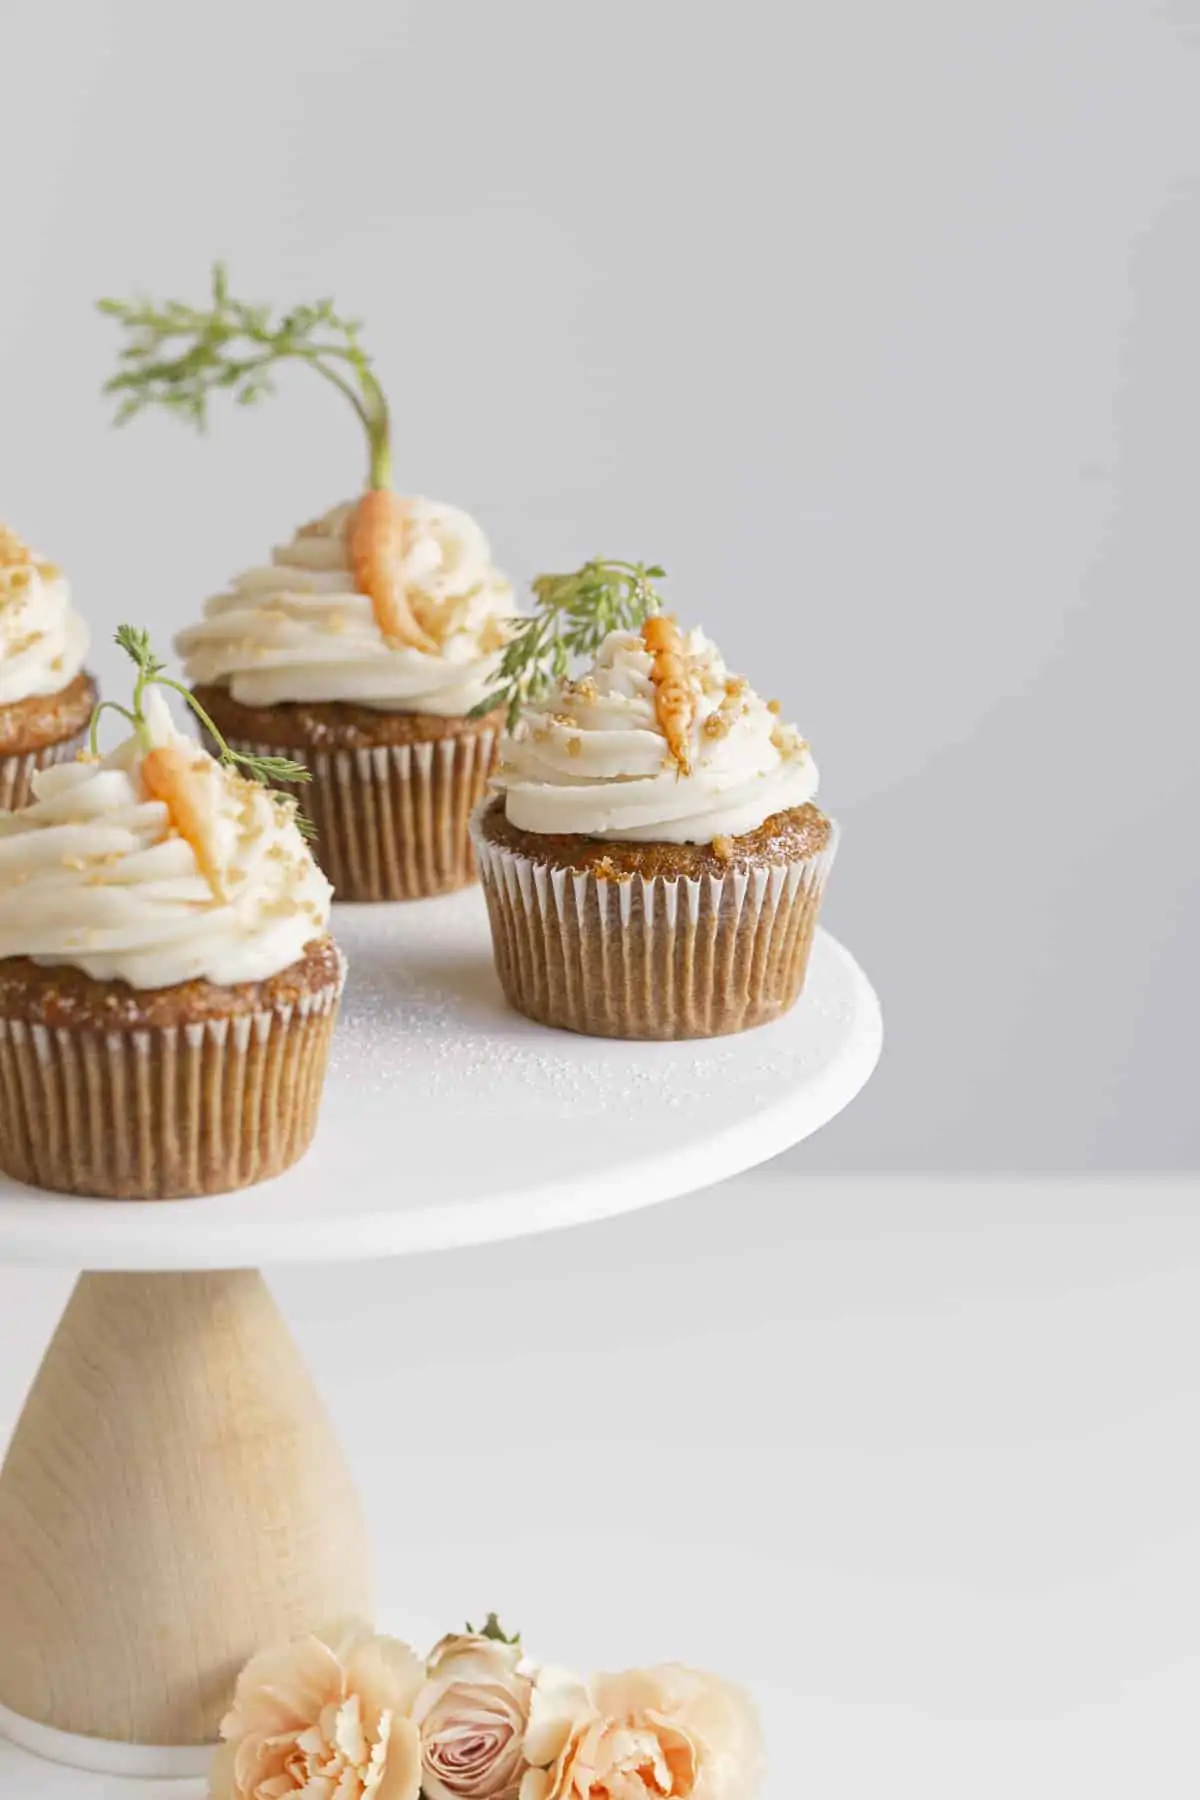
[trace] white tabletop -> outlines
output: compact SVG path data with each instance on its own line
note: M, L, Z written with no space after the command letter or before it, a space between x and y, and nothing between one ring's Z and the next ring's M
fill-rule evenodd
M350 958L351 972L316 1144L299 1166L277 1180L230 1196L168 1203L114 1203L49 1195L0 1179L0 1261L98 1269L180 1269L375 1257L492 1241L616 1214L694 1190L764 1161L819 1129L852 1099L871 1074L881 1047L881 1015L872 989L850 955L825 933L817 936L805 995L785 1019L748 1033L702 1042L645 1044L593 1039L538 1027L508 1009L497 986L484 907L477 890L442 901L339 909L334 928Z
M1199 1221L1194 1182L808 1177L784 1166L604 1224L442 1256L277 1270L271 1284L336 1422L361 1491L377 1556L380 1621L420 1647L493 1606L536 1656L586 1670L676 1658L744 1680L762 1703L771 1764L763 1800L1195 1800L1200 1672ZM67 1271L0 1268L0 1449L70 1287ZM39 1766L0 1745L0 1800L177 1800L203 1791L106 1781Z

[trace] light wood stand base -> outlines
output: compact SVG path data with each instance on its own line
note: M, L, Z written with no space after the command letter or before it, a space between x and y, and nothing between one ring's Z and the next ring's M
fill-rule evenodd
M260 1648L372 1609L367 1542L353 1486L320 1398L260 1275L241 1272L82 1275L42 1364L0 1475L0 1704L22 1718L72 1737L103 1740L91 1768L112 1769L112 1745L192 1747L215 1741L239 1668Z

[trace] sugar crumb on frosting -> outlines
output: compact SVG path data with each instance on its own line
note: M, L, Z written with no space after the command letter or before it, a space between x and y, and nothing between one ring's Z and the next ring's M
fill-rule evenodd
M662 621L663 629L649 634L616 630L605 640L590 671L558 683L504 740L495 785L504 795L508 818L522 830L626 841L709 844L757 829L768 816L808 803L816 791L817 773L804 740L755 691L746 677L728 671L715 645L697 630L682 635Z
M222 766L177 731L160 696L152 691L145 702L149 746L136 736L101 761L61 763L34 776L34 803L4 820L0 840L0 958L26 956L47 965L67 964L100 981L123 980L138 988L166 987L201 978L223 987L268 980L292 965L328 921L331 890L295 826L294 806L234 769ZM142 781L142 764L165 749L182 751L173 765L191 779L187 836L179 830L168 806ZM53 829L63 850L50 862L40 852L46 830ZM195 827L202 829L204 862L191 841ZM210 882L210 855L220 880Z
M58 567L32 550L11 528L0 524L0 706L61 692L80 675L89 645L88 630L71 603L69 589Z

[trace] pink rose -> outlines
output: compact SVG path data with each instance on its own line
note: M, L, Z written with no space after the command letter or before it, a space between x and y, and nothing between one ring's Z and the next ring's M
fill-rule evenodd
M411 1715L420 1732L425 1800L515 1800L525 1766L523 1748L533 1683L520 1669L520 1647L479 1635L447 1636L430 1655L426 1682L418 1694Z

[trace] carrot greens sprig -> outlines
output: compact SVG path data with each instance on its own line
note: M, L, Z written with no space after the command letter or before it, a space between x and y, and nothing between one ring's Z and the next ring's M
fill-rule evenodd
M522 711L570 673L572 661L593 657L611 631L636 629L661 607L661 597L652 583L665 577L665 570L657 565L594 558L570 574L543 574L531 584L537 608L519 621L503 652L490 692L471 714L479 717L502 704L506 706L508 728L512 731Z
M441 639L424 617L420 595L414 591L408 564L412 526L411 505L393 491L390 417L386 397L360 340L360 322L339 316L330 298L298 305L276 317L269 308L243 302L230 295L225 268L218 262L213 268L210 306L198 308L176 301L101 299L98 309L124 327L127 337L119 353L120 367L104 387L117 400L116 423L123 424L150 407L162 407L204 430L211 396L225 390L241 405L254 405L273 391L273 372L286 360L304 362L346 398L364 428L368 446L368 480L348 525L347 542L355 578L371 600L380 634L389 648L440 655Z
M216 746L218 761L269 788L275 782L304 783L311 780L311 772L302 764L286 757L254 755L232 749L203 706L185 685L164 673L166 664L154 654L147 630L123 624L116 631L115 642L133 662L137 673L130 707L111 700L102 701L93 711L89 740L91 755L97 755L99 725L105 710L114 711L127 721L147 751L151 749L150 729L145 714L145 693L150 686L164 687L181 696ZM273 791L272 797L294 811L296 825L305 837L313 834L312 822L296 808L291 796Z
M117 400L116 422L122 425L150 407L162 407L204 430L210 397L228 391L240 405L254 405L273 392L273 371L284 361L304 362L348 400L366 432L369 450L369 486L388 487L391 480L390 420L386 398L360 340L361 322L338 315L331 298L300 304L275 317L270 309L233 298L223 263L212 268L210 305L198 308L179 301L101 299L97 308L125 328L127 339L119 354L121 367L104 386Z

